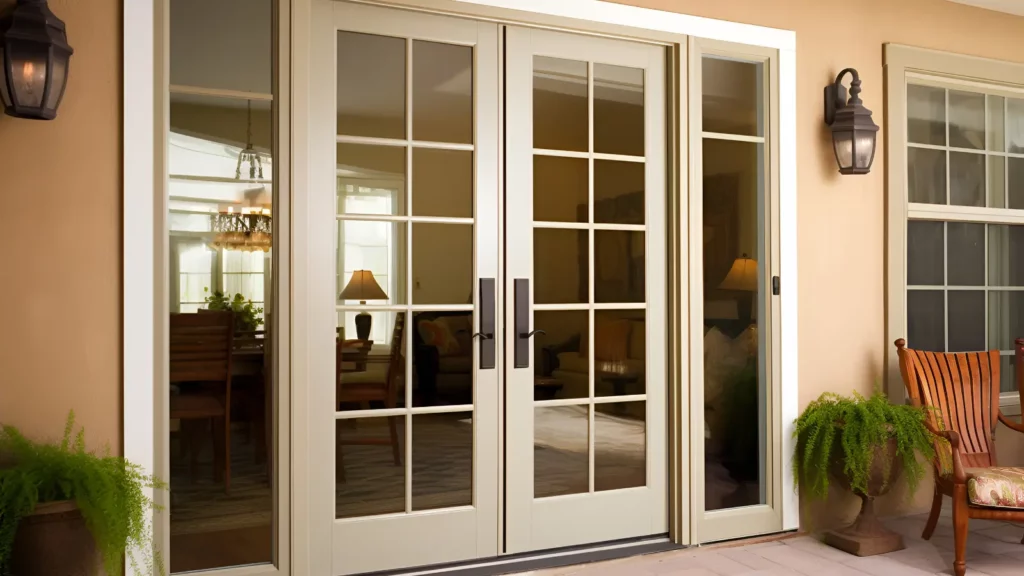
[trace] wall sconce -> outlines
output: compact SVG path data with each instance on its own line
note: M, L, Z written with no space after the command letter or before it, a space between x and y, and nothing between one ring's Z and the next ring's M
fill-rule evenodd
M841 174L869 174L875 153L877 132L879 128L873 121L871 111L864 107L860 98L861 84L858 73L855 69L847 68L840 72L834 83L825 87L825 121L831 128L835 156ZM847 92L841 81L848 72L852 77L849 93L849 100L846 102Z
M55 117L66 86L70 57L73 51L67 42L65 24L51 12L45 0L18 0L16 4L0 16L0 96L7 114L18 118L41 119L51 120Z

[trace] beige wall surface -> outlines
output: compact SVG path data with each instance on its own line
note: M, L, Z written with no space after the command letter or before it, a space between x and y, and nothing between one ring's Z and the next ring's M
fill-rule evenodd
M864 0L853 7L837 0L732 0L728 2L706 2L702 0L625 0L632 5L796 31L797 52L797 106L799 314L799 379L801 408L825 391L867 393L882 378L885 347L893 344L885 340L885 151L883 71L883 43L896 43L1003 60L1024 62L1024 18L965 6L941 0ZM863 82L862 98L882 128L873 171L865 177L839 175L822 111L822 89L845 67L857 67ZM1002 429L998 436L1002 462L1024 464L1024 445ZM930 488L920 489L914 503L919 506L930 498ZM895 494L887 509L897 511ZM833 514L825 514L826 523L836 520Z
M113 452L120 452L121 422L121 15L120 0L60 1L50 3L51 9L66 23L70 43L74 49L67 89L56 120L48 122L0 117L0 246L4 246L0 274L0 302L4 303L0 332L0 422L20 426L25 433L46 437L60 435L67 412L73 408L86 429L89 446L101 447L108 442ZM0 10L12 4L14 0L0 0Z

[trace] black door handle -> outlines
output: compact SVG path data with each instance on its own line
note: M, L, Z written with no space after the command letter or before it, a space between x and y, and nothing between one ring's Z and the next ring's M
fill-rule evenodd
M514 363L514 368L528 368L530 364L529 360L530 354L530 337L537 333L543 333L543 331L529 331L531 317L530 304L530 290L529 279L516 278L514 282L515 311L514 328L517 337L515 342Z
M542 329L536 329L526 333L520 333L520 338L526 339L530 338L535 335L547 335L546 331Z
M495 299L495 278L480 278L479 283L480 298L479 319L479 331L473 334L473 338L480 337L479 344L479 369L496 369L496 344L494 339L496 306Z

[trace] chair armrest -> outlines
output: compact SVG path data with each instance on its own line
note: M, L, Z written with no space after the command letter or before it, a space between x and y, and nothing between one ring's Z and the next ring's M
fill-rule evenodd
M998 420L1003 424L1009 428L1021 433L1024 433L1024 423L1018 423L1011 420L1006 416L1005 416L1000 409L998 416Z
M953 480L955 484L966 484L966 474L962 464L960 452L960 437L957 432L949 430L936 430L930 423L926 421L926 426L933 435L946 439L950 443L953 472Z

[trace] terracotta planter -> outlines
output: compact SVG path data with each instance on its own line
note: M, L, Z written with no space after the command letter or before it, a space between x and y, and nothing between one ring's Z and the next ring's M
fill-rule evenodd
M71 500L39 504L33 513L21 520L15 539L11 561L12 576L102 576L101 559L92 536L77 506Z
M904 544L901 536L885 527L874 514L873 503L874 499L887 493L895 483L903 469L902 459L897 458L897 442L894 437L885 444L876 447L869 476L867 493L853 492L863 500L861 510L854 523L844 529L827 532L825 536L825 543L852 554L863 556L882 554L903 549ZM837 446L833 456L829 474L837 484L847 491L852 491L849 480L844 473L845 459L841 446ZM890 463L887 476L885 468L886 461Z

